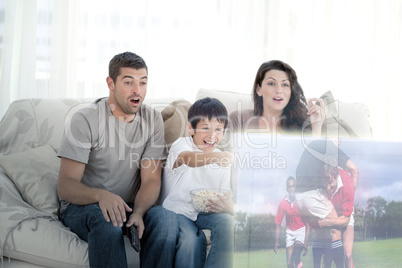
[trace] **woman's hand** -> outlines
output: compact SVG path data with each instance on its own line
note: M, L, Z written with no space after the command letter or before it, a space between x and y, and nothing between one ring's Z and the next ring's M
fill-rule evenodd
M230 193L225 192L223 196L221 195L217 195L218 199L219 200L212 199L208 199L208 201L207 206L210 212L219 213L225 213L225 212L233 215L234 213L234 207L232 197Z
M320 98L311 98L313 99L309 99L308 104L309 108L307 113L310 117L310 119L312 126L312 135L315 136L320 136L321 134L321 129L325 119L326 115L325 109L325 105L324 101Z

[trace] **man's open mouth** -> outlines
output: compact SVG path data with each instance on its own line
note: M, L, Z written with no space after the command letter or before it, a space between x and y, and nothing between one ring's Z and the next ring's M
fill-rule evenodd
M133 98L129 100L131 101L130 102L133 104L139 104L140 102L140 98Z

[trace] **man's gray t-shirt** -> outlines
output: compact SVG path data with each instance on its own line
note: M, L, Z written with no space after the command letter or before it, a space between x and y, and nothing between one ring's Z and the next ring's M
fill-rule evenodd
M122 197L125 202L133 202L140 186L140 165L143 160L161 160L166 158L166 147L164 137L164 126L161 114L148 106L142 104L132 122L128 123L120 121L114 117L108 105L107 97L96 101L91 105L76 112L71 119L71 123L67 123L58 156L87 164L81 182L89 187L105 189ZM62 200L61 205L61 212L69 204Z

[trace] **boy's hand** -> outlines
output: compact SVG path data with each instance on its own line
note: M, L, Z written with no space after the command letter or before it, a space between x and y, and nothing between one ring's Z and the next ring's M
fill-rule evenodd
M227 167L231 165L233 163L234 159L234 154L230 152L224 151L226 152L220 152L220 157L218 162L216 163L219 165L223 167Z
M224 195L217 195L218 199L219 200L212 199L208 199L208 201L207 206L210 212L217 213L228 213L233 215L234 213L234 207L232 197L230 193L224 193Z

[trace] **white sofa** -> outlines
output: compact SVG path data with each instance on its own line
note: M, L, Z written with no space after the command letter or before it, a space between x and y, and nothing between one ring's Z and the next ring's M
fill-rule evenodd
M56 156L64 129L65 120L69 118L76 110L93 101L92 99L24 99L15 101L10 105L0 124L0 255L3 267L88 267L87 243L81 240L58 220L58 214L59 204L56 192L57 179L60 161ZM342 125L343 135L348 136L356 135L360 137L369 138L371 134L368 111L364 105L339 102L334 102L330 93L326 93L324 97L329 105L329 114L326 128L330 129L332 124ZM146 99L145 103L154 107L163 113L165 125L165 137L169 146L179 136L187 135L185 128L187 112L190 102L176 99ZM229 113L238 109L248 109L252 107L251 95L211 90L200 89L197 94L196 100L208 96L220 99L228 109ZM130 246L126 238L126 248L129 267L136 267L140 264L138 255ZM357 126L346 130L347 126Z

